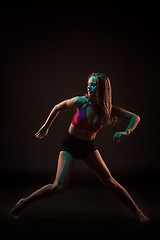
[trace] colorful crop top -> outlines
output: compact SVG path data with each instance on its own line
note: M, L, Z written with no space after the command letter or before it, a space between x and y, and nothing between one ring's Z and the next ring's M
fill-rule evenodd
M98 121L99 122L89 124L87 118L86 113L86 109L89 103L88 101L85 107L84 107L76 113L71 122L72 124L78 128L85 129L86 129L92 132L96 133L104 126Z

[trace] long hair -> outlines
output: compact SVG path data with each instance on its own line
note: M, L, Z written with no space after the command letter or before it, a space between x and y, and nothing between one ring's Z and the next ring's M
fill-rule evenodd
M94 73L94 72L88 76L88 81L90 77L95 76L96 80L97 87L96 96L96 101L98 109L104 112L104 114L103 123L110 124L112 124L116 122L116 120L112 113L112 95L111 84L109 79L105 74L101 73Z

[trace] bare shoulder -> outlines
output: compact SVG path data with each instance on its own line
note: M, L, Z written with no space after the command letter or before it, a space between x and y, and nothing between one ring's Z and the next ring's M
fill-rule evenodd
M73 97L69 99L65 100L58 104L56 104L56 110L58 111L62 111L66 109L73 108L81 108L85 103L86 101L87 103L87 98L84 96L75 96L77 97Z
M76 98L75 107L77 108L81 108L86 102L87 104L88 98L86 96L77 96Z
M112 105L112 114L117 117L120 117L131 118L132 116L137 117L139 118L138 114L137 116L136 114L124 109L124 108L121 107L116 105Z
M118 114L119 112L123 111L122 108L117 105L112 105L112 111L114 114Z

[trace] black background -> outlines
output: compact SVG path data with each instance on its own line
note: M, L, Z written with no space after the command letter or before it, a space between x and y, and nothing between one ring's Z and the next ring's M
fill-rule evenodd
M123 131L127 125L127 122L121 122L113 127L105 127L97 136L97 144L102 155L113 176L132 193L134 198L145 212L152 220L149 230L152 235L159 223L160 210L158 204L160 199L159 190L159 174L160 166L158 149L159 133L158 127L159 123L159 31L158 12L155 5L107 5L93 4L87 7L77 5L73 10L67 6L60 7L46 6L17 8L10 5L1 9L1 58L3 91L3 118L2 127L3 151L0 166L2 188L1 195L2 221L6 229L11 229L13 235L17 236L19 228L23 237L27 228L29 233L34 229L36 233L53 232L62 236L74 237L71 230L76 229L77 237L97 235L101 240L108 234L113 235L112 229L116 226L121 233L130 235L132 231L136 232L145 230L131 221L130 212L113 197L111 193L106 191L96 178L84 165L82 161L77 161L68 190L51 200L43 200L29 208L18 222L9 219L8 213L19 198L27 195L41 186L54 181L60 144L63 136L74 114L74 110L66 111L60 114L44 140L40 141L33 136L43 123L54 105L62 100L85 93L88 74L94 72L103 72L110 78L112 86L113 103L139 115L142 119L136 130L119 144L113 144L112 135L117 131ZM3 236L10 237L9 232ZM131 224L127 223L129 217ZM93 206L88 210L92 202Z

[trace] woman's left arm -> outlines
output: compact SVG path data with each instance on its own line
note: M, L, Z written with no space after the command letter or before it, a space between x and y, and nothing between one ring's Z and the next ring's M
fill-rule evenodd
M135 131L134 130L137 126L140 120L140 117L137 115L124 109L117 106L113 106L113 107L115 113L118 118L120 117L130 119L129 125L127 127L123 132L116 132L113 137L113 140L116 142L120 142L121 138L123 135L127 135L128 136L131 132Z

